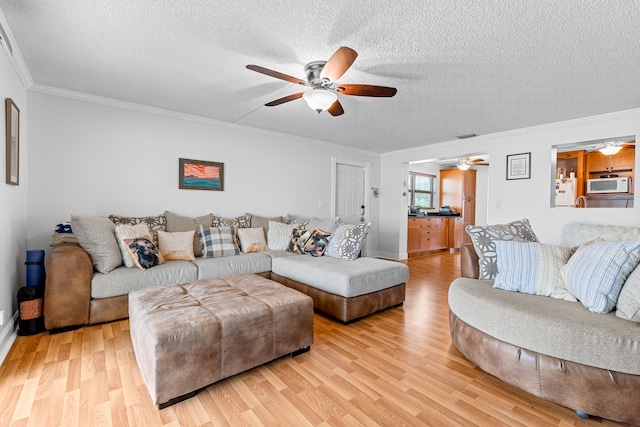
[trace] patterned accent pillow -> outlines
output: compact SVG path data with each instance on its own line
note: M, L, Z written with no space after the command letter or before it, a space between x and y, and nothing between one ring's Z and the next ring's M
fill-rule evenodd
M240 247L243 253L247 253L263 251L268 250L266 243L263 227L259 228L238 228L237 231L238 239L240 242Z
M326 232L319 229L316 229L311 236L307 241L304 246L302 253L310 254L311 256L318 257L323 255L328 245L331 238L331 234Z
M232 227L205 227L200 224L200 242L203 258L209 258L230 256L239 255L240 251L237 245L236 240L235 229Z
M144 237L136 237L138 238L127 239L123 240L129 254L132 259L135 266L143 270L164 263L165 261L157 246L149 239ZM147 224L138 224L142 226Z
M640 322L640 265L634 269L625 282L618 298L616 309L616 316L636 322Z
M313 230L306 230L302 229L294 228L286 251L303 254L304 252L304 246L309 239L313 233Z
M493 287L510 291L515 291L530 294L541 295L571 301L577 301L575 297L568 291L560 273L562 267L567 263L573 252L569 247L546 245L536 242L525 242L496 240L495 244L497 257L497 274L494 281Z
M124 264L128 269L136 266L135 260L132 256L126 240L137 238L145 238L153 242L153 238L149 226L145 223L140 223L133 225L126 225L120 224L115 226L115 233L121 252ZM158 246L154 242L154 246Z
M195 232L193 229L189 231L181 232L168 232L158 231L159 248L161 253L165 260L195 260L193 249L193 240Z
M111 271L122 264L122 255L115 234L115 224L106 217L97 217L72 215L70 221L73 232L82 248L89 254L95 269L101 273L107 273Z
M247 214L234 218L224 218L213 215L212 225L214 227L226 227L224 226L239 228L251 228L251 214Z
M181 216L168 211L164 213L167 222L166 231L171 232L181 232L193 230L194 232L193 248L194 256L198 257L202 256L199 239L199 225L203 225L208 227L212 225L213 219L213 214L209 214L193 218L184 216Z
M305 229L307 225L311 220L309 219L304 219L291 214L287 214L284 218L284 223L286 224L290 224L295 225L299 228Z
M269 221L269 226L268 231L267 242L269 250L286 250L292 235L293 230L296 228L296 224L286 224L278 222L273 221Z
M157 231L167 231L166 227L167 221L164 215L153 216L137 217L130 217L111 214L109 218L114 224L119 225L134 225L143 223L148 225L152 233L154 243L157 245L158 244L157 235Z
M327 248L324 253L326 256L348 260L356 260L360 252L364 240L369 231L371 223L354 225L344 224L337 227L333 233Z
M524 218L523 220L511 222L507 224L502 224L485 226L467 225L466 230L472 241L474 247L479 259L479 279L486 280L491 280L495 278L497 271L495 240L539 242L529 223L528 219Z
M614 242L599 242L581 246L561 270L562 276L572 294L590 311L598 313L608 313L615 308L619 295L628 276L637 266L640 260L640 241L616 241Z

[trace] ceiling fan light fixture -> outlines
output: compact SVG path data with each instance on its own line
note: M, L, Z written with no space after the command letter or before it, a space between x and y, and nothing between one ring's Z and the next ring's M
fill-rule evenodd
M471 164L469 160L460 160L458 164L457 163L457 168L464 171L469 169L471 166Z
M622 144L621 142L613 141L609 141L602 144L603 145L598 148L598 151L607 156L617 154L622 148Z
M314 89L314 90L303 93L303 98L307 104L311 109L320 113L329 109L337 99L337 95L333 92L323 89Z

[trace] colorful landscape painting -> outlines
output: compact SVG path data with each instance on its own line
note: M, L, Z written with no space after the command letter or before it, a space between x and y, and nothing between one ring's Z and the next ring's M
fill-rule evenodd
M179 162L180 180L179 189L190 189L224 191L224 164L222 163L196 160L180 158Z

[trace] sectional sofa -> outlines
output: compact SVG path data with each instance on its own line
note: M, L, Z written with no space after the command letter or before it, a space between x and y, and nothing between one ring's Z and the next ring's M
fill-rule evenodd
M515 224L493 227L471 227L470 234L476 233L474 243L461 247L462 277L455 280L449 288L450 330L453 343L465 357L485 371L510 384L539 397L576 410L580 416L593 415L640 426L640 270L638 260L640 253L640 228L592 225L575 223L564 226L560 246L540 244L525 220Z
M183 283L196 280L246 274L257 274L298 290L312 297L314 301L314 308L343 322L350 322L383 309L401 305L404 300L408 269L405 264L370 257L346 256L341 250L353 250L353 240L359 240L357 252L367 231L358 236L349 235L345 230L354 228L343 224L337 219L302 219L291 216L269 218L248 214L235 218L221 218L210 214L194 218L177 215L167 211L162 215L151 217L91 217L73 216L71 223L73 236L54 235L53 248L47 257L44 311L45 327L51 331L126 318L128 314L128 293L151 286ZM183 258L179 256L150 268L123 265L124 250L116 232L122 226L138 226L145 223L156 241L160 235L174 237L191 232L193 254ZM235 246L231 244L216 247L216 253L203 254L198 229L215 231L231 228L234 241L243 235L241 231L262 234L265 241ZM312 249L307 253L296 248L293 230L309 232L325 230L323 239L309 240L305 246ZM333 255L328 257L329 245L331 241L335 249ZM344 239L342 249L336 242ZM328 252L321 254L318 246Z

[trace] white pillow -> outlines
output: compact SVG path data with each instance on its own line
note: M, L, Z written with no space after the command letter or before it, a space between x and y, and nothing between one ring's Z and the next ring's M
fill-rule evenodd
M286 224L278 222L273 221L269 221L269 226L267 239L268 245L268 250L286 250L292 234L294 228L298 228L298 224Z
M628 277L625 282L620 293L617 303L616 316L629 320L640 323L640 266L637 266L634 270Z
M134 261L130 253L130 250L125 240L139 238L145 238L153 242L153 237L149 226L145 222L133 225L115 225L115 232L121 252L124 264L127 268L131 268L137 265Z
M640 241L615 241L613 242L599 242L581 246L561 270L562 276L570 292L592 312L603 313L609 313L615 307L624 282L640 261Z
M263 251L268 249L266 242L264 231L262 227L257 228L241 228L237 229L237 232L240 243L240 246L243 253L247 253Z
M334 230L324 255L326 256L348 260L357 260L364 240L369 231L371 223L354 225L346 224L340 225Z
M193 248L193 241L195 230L189 230L191 231L179 232L170 232L158 231L158 239L160 252L166 261L173 260L195 260Z
M536 242L529 242L496 240L494 243L497 257L497 273L492 287L506 290L545 296L572 301L577 301L575 297L568 291L560 273L561 269L568 261L572 253L571 248L551 245L546 245Z

